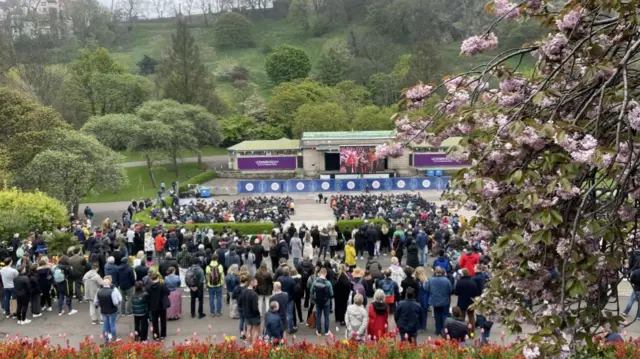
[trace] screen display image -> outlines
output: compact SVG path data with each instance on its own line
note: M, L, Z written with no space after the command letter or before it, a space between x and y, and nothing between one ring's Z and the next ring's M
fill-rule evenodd
M348 174L365 174L374 173L384 170L384 159L377 158L375 154L375 147L369 146L364 147L360 146L342 146L340 149L340 172Z

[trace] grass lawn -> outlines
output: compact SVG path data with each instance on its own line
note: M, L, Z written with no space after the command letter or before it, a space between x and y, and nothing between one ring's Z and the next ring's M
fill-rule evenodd
M125 168L128 176L129 183L116 193L105 192L98 195L93 195L86 197L81 201L84 203L127 201L134 199L146 198L148 197L155 198L158 189L153 188L146 166L136 167ZM175 180L175 173L170 170L170 165L161 165L154 168L154 172L158 188L161 182L165 182L167 188L170 188L171 182ZM179 182L184 181L189 177L192 177L202 172L202 168L196 163L183 163L179 165L179 174L180 172Z
M227 155L228 153L226 149L217 147L205 146L202 151L203 156ZM128 151L122 151L118 152L124 157L124 162L129 162L144 161L144 159L140 153ZM180 153L181 158L196 157L197 155L194 151L187 150Z

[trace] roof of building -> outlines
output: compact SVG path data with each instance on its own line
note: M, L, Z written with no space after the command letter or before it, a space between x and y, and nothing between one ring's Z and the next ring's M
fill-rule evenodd
M300 149L300 140L293 140L286 138L282 138L277 140L258 140L244 141L233 146L228 148L229 151L256 151L279 150L296 150Z
M462 137L451 137L446 139L441 143L439 147L451 147L457 145L461 141ZM418 144L413 144L412 147L435 147L425 142L422 143Z
M326 140L357 139L388 139L394 137L394 130L388 131L346 131L324 132L304 132L301 140Z

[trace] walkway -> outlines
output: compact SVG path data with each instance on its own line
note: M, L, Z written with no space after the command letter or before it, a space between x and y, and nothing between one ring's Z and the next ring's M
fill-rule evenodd
M285 229L293 222L297 229L300 227L302 223L305 223L308 228L315 224L320 228L327 226L328 223L335 222L335 218L331 209L328 204L319 204L314 202L316 201L309 199L295 200L295 206L296 214L292 216L290 221L286 223Z
M221 156L203 156L201 161L209 165L209 168L224 169L228 168L228 157L223 155ZM138 167L147 165L146 161L135 161L133 162L128 162L122 163L122 167ZM188 157L186 158L182 158L177 161L180 163L193 163L198 162L198 157ZM171 162L167 160L168 161L156 161L155 164L167 164Z

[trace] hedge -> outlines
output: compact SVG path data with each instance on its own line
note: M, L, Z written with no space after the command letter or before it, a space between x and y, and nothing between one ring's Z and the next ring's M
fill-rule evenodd
M178 188L178 193L186 192L189 185L195 185L205 183L211 180L216 178L217 174L216 171L206 171L199 174L180 184Z
M340 230L344 230L347 226L349 229L353 229L357 227L359 228L363 226L365 221L366 220L360 219L355 219L351 220L340 220L336 223L338 226ZM377 225L388 224L384 219L380 218L374 218L376 219L372 219L368 220L369 222Z
M187 229L192 230L196 228L201 228L212 229L215 231L220 231L224 228L233 230L238 229L243 234L261 234L265 232L270 233L274 227L273 222L252 222L244 223L229 222L225 223L200 223L188 224L182 225ZM151 207L134 215L133 220L153 227L161 223L166 228L172 228L178 226L175 224L170 224L162 223L150 217ZM171 206L172 202L172 198L167 198L167 205Z

